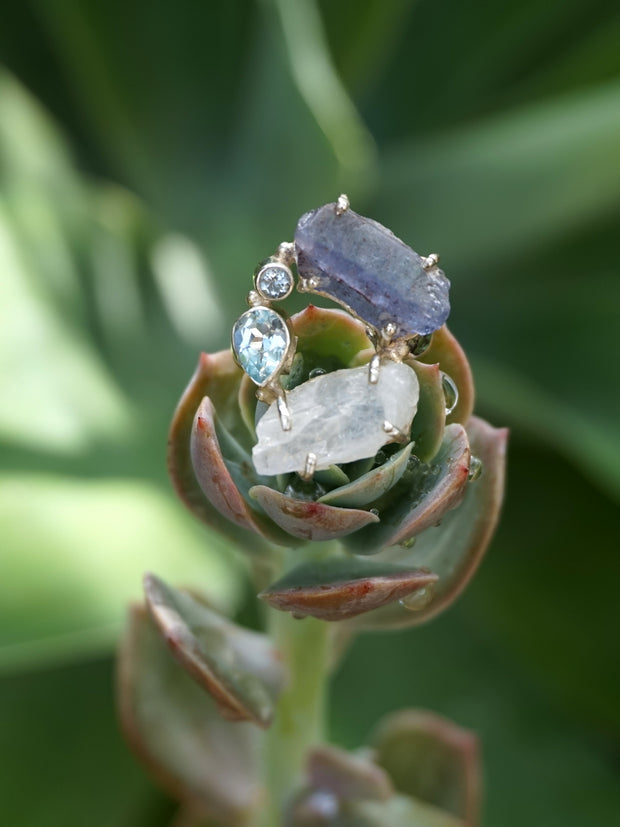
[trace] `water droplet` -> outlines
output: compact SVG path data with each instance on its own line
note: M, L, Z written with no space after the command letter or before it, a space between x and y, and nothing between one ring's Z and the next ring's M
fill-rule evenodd
M449 375L444 372L441 372L442 387L443 389L445 400L445 410L446 416L452 413L458 404L459 396L458 389L453 379Z
M400 543L399 546L405 549L409 549L413 547L417 539L415 536L413 537L407 538Z
M469 469L468 480L472 482L478 479L482 472L482 462L480 458L474 455L472 455L470 459L470 464Z
M338 798L335 794L328 790L319 789L311 792L301 803L297 805L296 814L298 816L311 818L313 823L329 824L337 817L340 810L340 803Z
M320 367L317 367L309 371L308 378L310 379L314 378L318 376L324 375L328 372L325 369Z
M376 516L379 516L380 513L378 508L372 508L368 511L372 514Z
M316 501L326 493L326 489L315 480L303 480L299 475L295 474L291 479L284 490L284 495L298 500L309 501Z
M409 341L410 351L413 357L417 357L423 354L430 347L432 340L432 334L420 335Z
M430 603L434 595L434 584L429 584L418 589L414 592L399 600L399 603L405 608L410 611L419 611L427 607Z

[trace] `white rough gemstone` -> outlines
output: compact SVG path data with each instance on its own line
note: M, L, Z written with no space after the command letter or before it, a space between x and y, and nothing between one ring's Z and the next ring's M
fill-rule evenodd
M333 464L340 464L374 456L382 446L393 439L386 431L384 425L386 421L408 434L418 404L419 386L415 372L405 364L388 361L382 364L377 384L368 383L368 366L336 371L319 376L298 386L287 394L287 402L292 418L292 429L287 431L282 430L275 402L257 423L258 442L252 452L253 462L257 472L262 475L271 475L304 470L308 453L316 454L316 470L324 469Z

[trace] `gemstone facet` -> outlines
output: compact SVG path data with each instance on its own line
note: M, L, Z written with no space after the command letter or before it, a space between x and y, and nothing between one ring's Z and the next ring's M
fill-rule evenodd
M294 285L294 281L293 276L289 268L284 265L278 264L268 264L261 268L256 276L255 285L257 290L264 299L271 300L281 300L290 295Z
M255 306L244 313L236 320L232 333L232 347L237 362L253 381L260 386L265 385L277 372L285 360L290 344L290 334L285 321L279 314L267 307Z
M336 204L331 203L303 215L298 222L295 239L298 272L305 290L327 296L342 304L356 316L380 331L390 322L395 325L395 338L409 338L416 334L427 335L442 326L449 314L449 281L435 263L427 270L421 257L384 226L349 209L338 214Z
M415 372L406 364L387 361L381 366L378 382L374 385L368 382L368 366L340 370L318 376L296 387L287 393L287 403L291 413L293 425L290 431L282 431L275 402L256 424L258 441L251 454L258 474L273 475L295 471L303 473L309 453L316 455L316 471L334 465L374 456L381 447L392 439L385 427L387 423L408 434L417 409L419 386Z

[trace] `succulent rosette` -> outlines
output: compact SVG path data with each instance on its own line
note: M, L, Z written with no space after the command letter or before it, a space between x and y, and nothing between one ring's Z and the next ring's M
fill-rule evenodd
M373 456L327 467L308 480L296 472L266 476L257 474L251 452L256 443L256 426L267 406L256 399L255 387L228 350L200 357L198 367L179 403L170 432L169 469L179 496L198 517L236 542L239 549L258 561L273 553L274 546L290 547L286 572L259 595L271 605L300 617L308 615L331 621L343 620L364 628L413 625L441 611L458 595L474 572L494 531L502 496L506 433L473 416L474 391L470 368L462 348L445 325L423 340L418 353L405 357L404 364L415 376L420 393L408 433L385 445ZM295 357L283 384L288 392L330 372L351 370L368 364L375 353L364 325L344 311L310 306L289 320L297 341ZM346 422L341 439L348 438ZM357 425L351 414L351 431Z

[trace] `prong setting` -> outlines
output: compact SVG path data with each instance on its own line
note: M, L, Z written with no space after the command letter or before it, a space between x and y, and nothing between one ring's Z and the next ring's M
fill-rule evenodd
M409 436L397 427L387 420L385 420L383 424L383 429L385 433L392 437L393 441L400 443L407 443L409 440Z
M350 203L347 195L343 193L338 198L336 204L336 215L340 216L344 214L350 207Z
M290 431L292 427L292 419L290 411L286 401L286 396L283 390L277 397L276 400L280 423L283 431Z
M304 481L309 481L313 478L315 470L316 470L317 458L316 454L312 452L308 452L307 454L303 471L300 472L299 475Z
M369 365L368 380L371 385L377 384L379 379L381 362L381 358L379 353L375 353L370 361Z
M423 268L427 271L432 269L438 266L440 255L436 253L432 253L427 256L421 256L421 260Z

